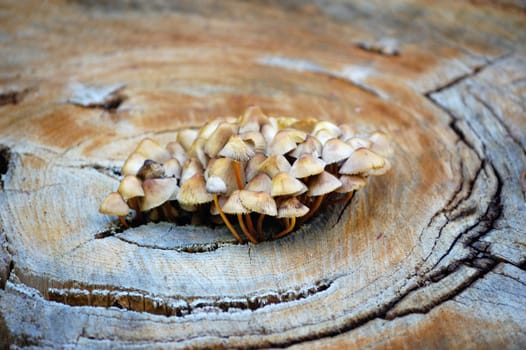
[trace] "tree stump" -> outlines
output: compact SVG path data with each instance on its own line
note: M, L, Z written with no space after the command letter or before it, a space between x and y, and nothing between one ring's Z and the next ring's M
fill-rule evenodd
M0 343L5 346L105 348L175 348L192 347L243 348L280 347L313 348L520 348L526 345L526 242L525 227L526 157L526 14L523 1L371 1L275 2L62 1L50 3L31 1L2 3L0 78L0 242ZM120 166L139 140L147 136L166 144L180 127L201 124L216 116L238 116L249 104L258 104L270 115L312 116L387 131L394 143L393 168L354 196L349 206L337 205L324 210L316 219L284 239L258 244L237 244L224 227L176 226L164 222L111 232L113 220L98 213L99 203L118 185Z

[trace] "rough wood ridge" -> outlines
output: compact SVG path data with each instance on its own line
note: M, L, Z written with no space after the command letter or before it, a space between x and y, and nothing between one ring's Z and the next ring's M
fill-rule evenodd
M306 348L522 348L526 342L526 238L525 232L526 110L526 11L521 1L396 1L248 2L154 2L60 1L49 4L27 0L0 4L0 211L0 346L107 348L123 347L144 348L256 348L279 347ZM366 189L356 193L349 206L337 203L284 239L256 244L239 244L224 226L175 225L162 221L123 230L97 211L102 200L123 179L119 169L141 139L148 137L166 145L181 129L206 123L213 116L239 116L248 105L257 104L270 115L316 117L392 134L394 166L387 175L371 179Z

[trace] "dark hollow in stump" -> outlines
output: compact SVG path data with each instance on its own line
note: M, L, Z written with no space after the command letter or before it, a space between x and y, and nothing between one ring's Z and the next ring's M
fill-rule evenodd
M2 4L0 83L0 344L87 348L144 347L204 347L247 348L275 347L378 348L518 348L526 343L526 247L525 223L526 119L526 14L523 2L331 1L309 4L298 1L272 2L164 2L61 1L48 4L30 0ZM141 138L150 137L166 145L179 127L202 124L214 116L237 116L250 104L259 104L268 114L320 118L384 130L394 138L393 169L356 194L349 206L335 205L285 239L257 244L238 245L225 227L177 226L160 222L122 231L112 229L113 220L97 213L102 198L117 187L119 168Z

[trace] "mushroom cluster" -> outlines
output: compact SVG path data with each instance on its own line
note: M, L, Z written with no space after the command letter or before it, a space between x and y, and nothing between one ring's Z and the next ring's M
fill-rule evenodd
M311 118L272 117L265 115L258 106L250 106L240 118L219 118L210 121L200 128L188 128L178 131L174 141L163 147L149 138L143 139L122 166L123 177L117 191L110 194L101 204L100 213L118 216L123 226L135 225L151 221L167 220L178 223L193 222L224 223L240 243L245 240L230 221L236 217L243 234L252 243L283 237L310 218L325 204L351 200L353 192L365 187L368 176L384 174L390 167L389 156L391 151L386 135L380 132L362 134L347 124L336 124ZM280 230L265 230L276 226L283 226ZM132 211L134 216L126 220Z

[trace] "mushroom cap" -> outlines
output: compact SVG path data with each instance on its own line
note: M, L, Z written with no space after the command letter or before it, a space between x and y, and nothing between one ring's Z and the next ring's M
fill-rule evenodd
M290 156L297 158L303 154L311 154L316 157L320 157L322 154L322 145L320 141L315 137L309 134L302 143L298 144L296 148L289 153Z
M357 134L357 130L355 128L348 124L340 124L339 127L341 132L340 139L345 140L346 140L352 137Z
M277 216L277 209L276 204L274 200L269 193L265 192L260 192L245 190L240 190L239 195L240 200L242 205L251 211L271 216Z
M334 138L327 141L323 147L322 154L322 159L328 164L332 164L343 160L348 158L354 150L353 147L337 138Z
M274 198L276 196L293 195L298 195L307 191L308 189L304 183L285 172L281 172L275 176L272 180L271 189L271 194Z
M207 139L209 139L211 135L212 135L219 125L221 123L225 121L221 118L217 118L208 122L203 126L199 129L197 137L201 137Z
M117 192L112 192L104 199L99 208L99 213L103 214L115 216L125 216L129 214L130 210L129 206L127 204L124 200L122 196Z
M214 158L209 164L205 172L207 188L211 193L229 194L235 190L238 189L235 172L233 164L233 160L229 158Z
M310 196L318 196L326 194L334 191L342 185L340 181L334 176L327 171L323 171L323 172L316 176L312 178L312 179L309 183L309 190L307 194Z
M317 122L312 131L312 134L316 134L318 131L323 130L327 130L336 137L340 136L342 132L339 126L331 122L327 121L321 121Z
M241 134L240 137L246 142L251 143L256 153L257 152L265 152L267 143L266 142L264 136L260 132L256 131L251 131Z
M165 174L165 170L163 164L162 164L150 159L146 159L141 167L137 173L137 177L142 180L144 180L154 178L160 178L164 176Z
M246 184L244 189L257 192L261 192L261 191L269 193L271 192L271 188L272 180L267 174L263 173L260 173L255 176Z
M246 144L240 137L236 135L232 135L224 146L219 153L220 156L227 157L234 160L241 161L246 161L253 157L255 153L253 149Z
M264 161L260 164L257 170L260 172L264 172L271 177L277 176L276 175L281 172L287 172L291 170L291 166L287 159L282 155L271 155Z
M135 176L131 175L126 175L121 181L118 188L118 191L125 200L135 197L140 197L144 196L144 189L143 191L141 180Z
M263 153L259 152L258 152L248 161L245 170L245 176L248 182L249 181L259 172L259 168L260 164L266 160L267 158Z
M346 193L359 190L359 189L363 188L366 184L366 180L367 179L362 176L356 175L342 175L339 177L340 183L341 181L342 186L335 191L338 193Z
M219 124L215 130L210 136L207 140L205 145L204 150L211 158L216 157L219 152L220 152L227 142L232 135L237 135L238 129L238 125L230 123L224 122Z
M319 129L314 135L319 142L323 145L329 140L333 138L338 137L338 134L331 131L327 129Z
M170 153L156 142L149 138L145 138L139 143L134 152L142 155L147 159L151 159L157 162L162 162L170 158Z
M159 206L167 201L172 199L175 194L179 189L177 183L177 179L173 178L158 178L154 179L148 179L143 181L144 198L142 198L140 210L142 211L146 211Z
M179 178L181 175L182 168L178 160L174 158L171 158L164 162L164 168L165 174L163 174L167 177L172 177Z
M314 129L318 121L316 118L309 118L298 120L291 125L290 127L294 129L300 130L307 133L311 133Z
M197 129L187 128L186 129L180 130L177 135L177 142L186 150L188 150L196 139L197 139L199 132Z
M166 147L168 151L172 154L172 157L178 160L179 164L184 164L187 158L186 151L180 143L176 142L169 142Z
M190 159L187 159L182 168L182 170L180 182L182 183L196 174L203 174L203 168L201 164L197 159L193 158L188 158Z
M279 130L277 126L276 120L273 118L269 118L268 122L262 125L260 131L264 138L268 146L271 143L278 131Z
M325 166L325 162L322 160L309 154L304 154L297 158L293 164L290 171L291 175L297 178L304 178L313 175L319 174L324 171Z
M295 197L290 197L280 203L278 210L277 218L281 218L300 217L305 215L309 212L309 208L302 203Z
M143 156L137 153L131 153L126 160L122 167L121 172L125 175L137 175L138 172L143 165L146 158Z
M376 153L382 156L387 157L391 156L393 152L393 150L390 144L389 137L388 139L387 135L381 132L375 132L371 135L370 135L369 139L372 143L370 147L371 150Z
M182 183L176 198L178 202L189 205L193 205L207 203L213 201L213 195L207 191L206 186L205 177L201 174L194 174L191 178L187 179L184 183Z
M358 149L359 148L369 148L371 144L371 141L367 139L360 137L356 136L348 139L345 142L352 147L353 151Z
M267 150L267 154L272 155L282 155L287 153L295 149L297 144L302 142L306 139L307 135L305 132L299 130L291 129L284 129L277 132L273 139L268 146Z
M340 168L339 173L349 175L363 174L367 175L375 171L379 171L386 166L386 160L382 157L378 155L370 150L366 148L359 148L353 152Z
M245 214L251 212L247 208L242 205L240 198L240 191L242 190L235 190L229 197L225 203L222 207L223 212L229 214Z
M260 126L266 122L268 118L264 113L259 106L253 105L247 108L244 113L239 119L239 123L240 127L239 129L239 133L243 133L252 131L256 131L256 132L260 131Z
M187 156L189 157L198 159L203 167L205 167L208 162L208 157L204 150L207 143L207 140L199 137L195 139L195 140L187 151Z

